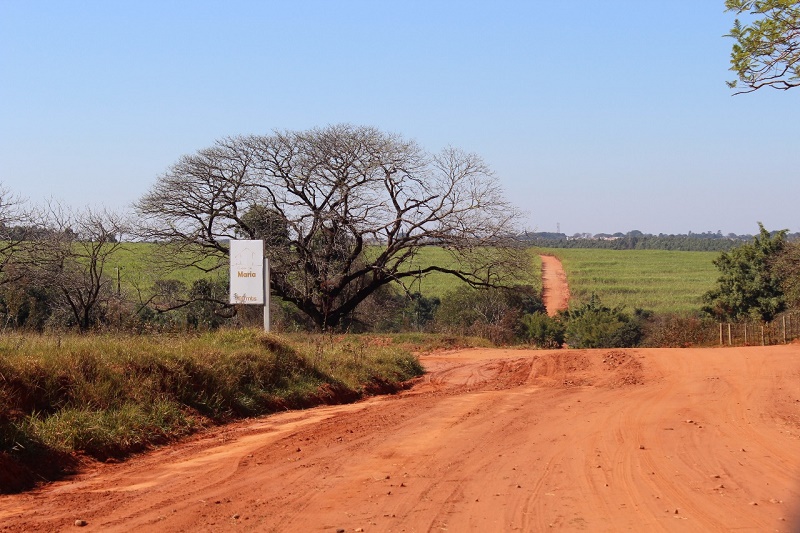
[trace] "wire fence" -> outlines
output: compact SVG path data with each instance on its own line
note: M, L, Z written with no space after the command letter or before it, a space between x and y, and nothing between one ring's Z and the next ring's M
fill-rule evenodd
M795 339L800 338L800 312L793 311L784 313L771 322L765 323L758 321L745 321L718 323L719 330L718 335L719 344L725 346L749 346L783 344L791 342Z

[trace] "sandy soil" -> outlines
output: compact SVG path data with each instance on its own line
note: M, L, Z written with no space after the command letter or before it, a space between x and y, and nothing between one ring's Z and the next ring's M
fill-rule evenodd
M549 316L555 316L558 311L567 309L570 296L566 275L560 260L553 256L541 255L542 267L543 299L545 307Z
M541 351L475 349L422 356L429 373L407 392L350 405L288 412L211 431L191 441L161 449L120 464L96 464L75 479L52 484L31 493L0 497L0 531L49 531L77 529L75 520L86 520L86 531L492 531L797 531L800 500L800 344L763 348L579 350Z

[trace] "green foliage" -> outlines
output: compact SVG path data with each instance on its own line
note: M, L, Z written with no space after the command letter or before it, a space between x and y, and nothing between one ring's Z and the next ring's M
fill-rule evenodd
M574 237L569 238L562 234L530 234L524 238L525 243L542 248L591 249L624 250L658 250L681 251L727 251L743 240L742 236L724 237L719 233L707 233L683 235L658 235L640 234L641 232L632 231L625 235L620 234L611 238L600 238L596 236L592 238Z
M228 295L227 281L219 280L199 279L194 282L189 293L189 299L190 303L187 307L187 324L191 327L198 329L215 329L221 326L228 317L219 313L219 302L227 301Z
M562 321L556 318L548 316L546 313L540 312L531 314L527 314L522 317L522 335L524 340L540 348L559 348L564 344L566 329Z
M417 292L410 296L409 314L410 316L410 325L413 329L418 330L422 329L434 319L436 312L441 304L441 300L437 297L427 298Z
M50 319L53 313L53 303L57 297L54 288L24 283L8 283L0 285L0 318L4 326L16 329L37 330L43 329Z
M795 241L786 243L783 251L772 265L774 274L778 276L781 281L781 285L786 301L787 307L795 309L800 309L800 241Z
M243 215L239 224L239 229L244 239L263 239L267 255L269 256L271 251L286 251L289 245L290 237L286 221L280 213L274 209L259 205L254 205Z
M596 295L592 295L588 302L582 306L570 309L563 314L566 320L566 339L570 347L577 348L598 348L631 347L638 345L643 336L641 319L638 315L633 317L623 312L622 308L610 308L602 304L600 300Z
M727 83L732 88L737 88L738 82L742 82L745 88L739 92L751 92L764 87L786 90L800 85L800 0L726 0L725 4L727 11L734 11L739 15L745 14L750 22L744 24L737 18L728 37L735 39L731 55L731 70L737 74L738 79Z
M772 235L759 222L760 234L754 238L752 243L744 244L728 252L724 252L714 262L720 273L716 287L705 294L703 298L706 304L702 310L718 319L733 320L749 317L769 322L779 313L785 309L785 301L779 275L775 272L772 265L784 251L786 229Z
M522 316L529 314L544 311L544 307L539 293L533 286L521 285L507 289L500 288L476 289L465 286L450 293L443 298L436 314L437 327L449 331L454 331L461 334L482 336L497 344L509 344L520 338L523 334Z

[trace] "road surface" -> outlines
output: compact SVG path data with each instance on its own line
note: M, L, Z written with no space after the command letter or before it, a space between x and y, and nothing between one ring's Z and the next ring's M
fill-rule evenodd
M329 531L405 532L476 531L796 531L800 489L800 344L761 348L581 350L526 351L472 349L421 356L429 373L408 391L355 404L283 413L212 430L194 439L148 453L121 464L96 464L72 480L54 483L30 493L0 497L0 531L72 531L85 521L82 531Z
M567 279L561 261L553 256L541 255L542 267L543 302L549 316L555 316L559 311L567 309L570 295Z

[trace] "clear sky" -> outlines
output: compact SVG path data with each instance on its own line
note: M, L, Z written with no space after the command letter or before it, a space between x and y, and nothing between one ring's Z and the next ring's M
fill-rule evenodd
M528 230L596 233L638 230L650 233L716 232L755 233L760 220L770 229L800 230L800 91L763 91L734 97L726 85L732 40L724 37L735 19L720 0L657 2L646 0L503 1L381 0L279 1L70 1L0 0L0 183L35 204L51 198L76 207L91 204L122 210L142 195L182 155L204 148L223 136L303 129L344 122L372 126L411 138L433 152L449 145L477 153L493 168L511 200L527 213Z

